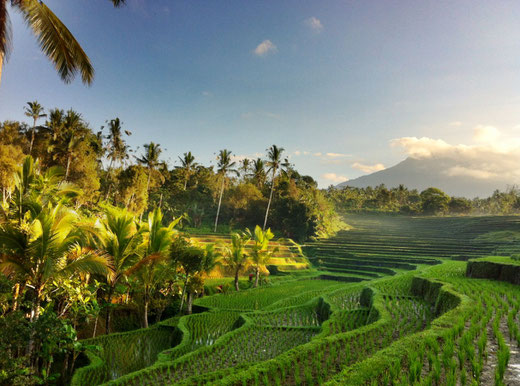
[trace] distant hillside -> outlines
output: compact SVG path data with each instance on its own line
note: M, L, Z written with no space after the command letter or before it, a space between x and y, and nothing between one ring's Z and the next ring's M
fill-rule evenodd
M430 158L416 159L409 157L393 167L341 183L337 187L339 188L347 186L364 188L370 186L375 186L383 184L390 188L402 184L411 189L423 190L429 187L435 187L441 189L451 196L458 196L470 198L479 197L488 197L497 189L504 190L508 187L520 182L501 179L500 177L488 178L479 178L457 172L464 168L468 168L468 165L462 165L454 159L446 158L438 158L434 157Z

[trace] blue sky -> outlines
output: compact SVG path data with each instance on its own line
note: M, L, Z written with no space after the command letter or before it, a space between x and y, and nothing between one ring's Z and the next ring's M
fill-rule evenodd
M455 149L460 145L477 146L483 126L493 133L494 140L510 143L520 136L520 3L513 1L224 1L129 0L126 7L114 10L107 0L49 0L45 2L61 18L84 47L97 71L92 87L83 86L79 79L68 85L62 83L17 14L11 10L15 50L4 68L0 92L0 119L25 119L22 108L25 103L36 99L46 107L74 108L81 112L96 131L106 120L118 116L133 134L128 142L135 147L150 141L160 142L165 150L164 157L174 163L178 156L190 149L201 163L210 164L219 149L228 148L240 156L255 157L273 143L284 147L297 169L316 178L322 187L397 163L408 155L417 153L417 146L427 147L441 140ZM406 137L418 137L419 141L405 141Z

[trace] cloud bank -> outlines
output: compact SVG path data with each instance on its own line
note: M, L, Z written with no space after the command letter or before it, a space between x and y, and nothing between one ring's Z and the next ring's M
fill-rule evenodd
M466 176L484 180L495 179L507 179L516 184L520 181L520 137L505 136L497 127L480 125L474 128L473 143L469 145L463 144L452 145L441 139L409 137L404 137L391 140L391 146L401 148L406 155L415 159L432 158L443 158L455 161L456 166L451 167L444 172L447 176Z

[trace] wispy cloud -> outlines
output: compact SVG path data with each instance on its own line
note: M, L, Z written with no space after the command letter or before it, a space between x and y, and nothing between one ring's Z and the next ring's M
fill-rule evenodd
M206 97L214 96L212 95L214 94L209 91L205 90L203 90L201 94Z
M255 55L260 56L265 56L270 53L274 53L278 50L276 45L269 40L267 39L263 41L262 41L253 51Z
M344 176L338 175L335 173L326 173L321 175L322 178L328 181L330 181L337 184L345 181L348 181L348 178Z
M310 28L314 31L318 33L322 31L323 30L323 26L320 20L317 18L313 16L305 20L304 23Z
M366 173L371 173L383 170L385 169L385 166L381 163L377 163L372 165L364 164L359 162L355 162L350 166L355 169L362 171Z

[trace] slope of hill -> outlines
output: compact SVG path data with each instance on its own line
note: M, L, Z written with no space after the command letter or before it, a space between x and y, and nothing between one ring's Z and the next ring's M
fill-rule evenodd
M459 161L449 158L440 158L436 157L417 159L409 157L393 167L341 183L336 187L341 188L346 186L363 188L383 184L390 188L402 184L411 189L423 190L429 187L437 187L452 196L460 196L469 198L490 196L497 189L504 190L520 181L510 181L500 177L484 177L463 172L469 169L468 165L461 165Z

